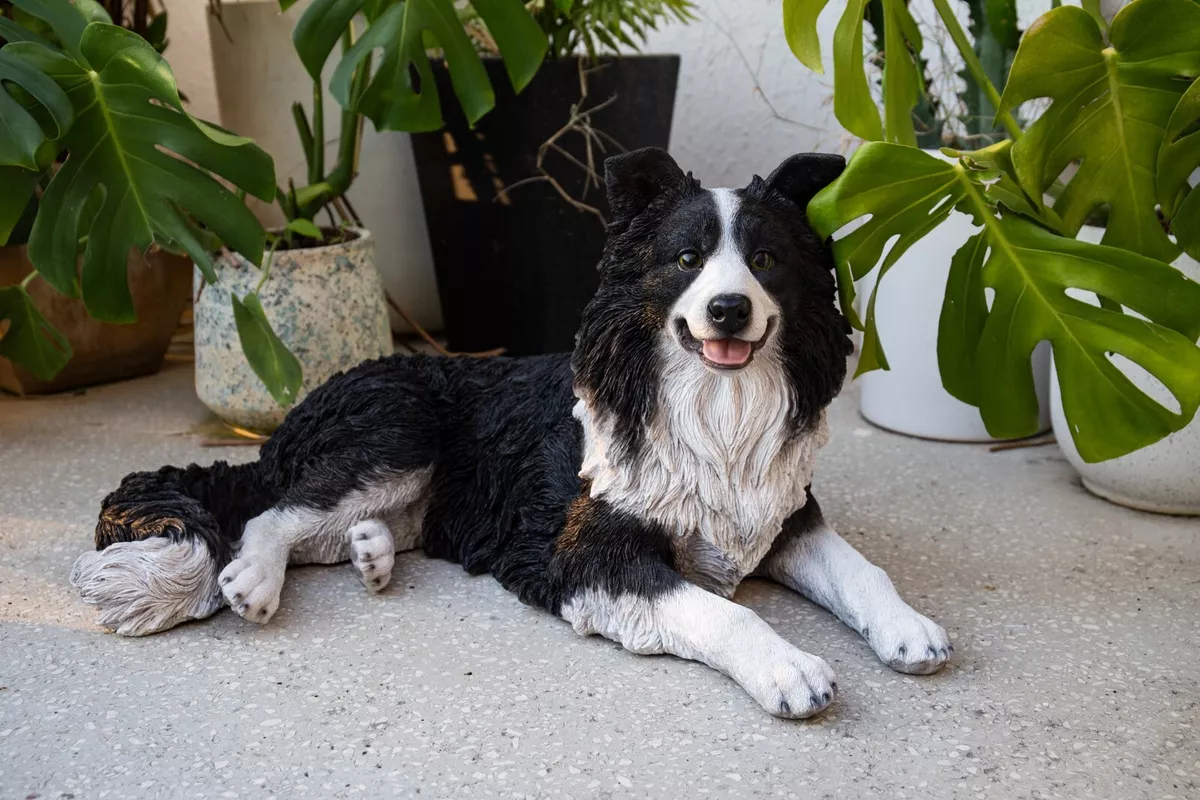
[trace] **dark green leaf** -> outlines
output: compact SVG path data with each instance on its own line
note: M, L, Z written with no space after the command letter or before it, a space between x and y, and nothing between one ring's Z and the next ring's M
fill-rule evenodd
M0 187L4 187L0 194L0 246L8 244L9 238L23 217L36 189L41 173L12 166L0 166Z
M988 311L982 276L982 268L988 247L985 234L981 232L971 237L957 252L952 259L939 321L937 345L939 370L944 388L955 398L972 405L979 405L976 388L976 352L987 318Z
M83 33L95 12L95 4L85 7L61 0L11 0L13 5L21 11L46 23L53 31L62 47L74 58L84 64L88 64L81 51L81 41ZM103 16L98 21L111 22L101 7L100 12Z
M157 52L162 53L166 46L167 42L167 34L168 12L164 10L153 17L147 29L146 39Z
M1021 33L1018 27L1017 0L984 0L985 11L988 31L1007 50L1014 51L1019 47Z
M51 42L13 20L0 16L0 39L9 42L33 42L53 49L54 45Z
M20 286L0 287L0 355L22 366L42 380L50 380L68 363L72 354L71 346L62 333L53 327L38 310L24 288Z
M303 381L302 368L299 362L273 331L257 294L251 293L241 300L231 293L235 321L243 351L251 367L275 400L285 409L295 402Z
M365 0L315 0L304 12L294 27L292 37L296 52L312 80L320 80L324 65L333 49L341 38L348 25L364 4Z
M81 47L93 69L87 70L63 55L39 49L37 66L51 76L70 96L78 117L60 144L71 154L48 185L29 243L29 257L46 280L61 292L83 298L91 315L115 323L135 318L125 275L128 250L134 247L144 250L156 241L172 241L188 253L209 281L215 281L210 255L186 218L192 216L232 248L256 263L261 260L265 232L243 201L208 173L214 173L266 201L275 194L272 159L249 141L197 120L184 112L167 63L139 36L116 26L92 22L82 36ZM87 233L80 282L77 255L80 232Z
M70 99L54 80L38 69L20 54L32 48L50 52L41 45L25 42L5 46L0 52L0 165L15 165L31 170L38 169L36 156L38 149L47 138L57 139L67 131L74 119L74 110ZM48 119L54 127L54 131L46 132L32 114L8 92L5 82L17 85L46 110Z
M528 85L544 61L548 46L547 38L536 22L524 9L518 0L472 0L472 5L479 13L496 43L504 62L507 73L515 91L519 93Z

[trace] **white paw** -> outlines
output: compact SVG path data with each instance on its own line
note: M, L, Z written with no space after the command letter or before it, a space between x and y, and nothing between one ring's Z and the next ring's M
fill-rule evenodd
M828 707L836 696L838 689L834 673L824 660L804 652L782 641L768 653L747 653L745 659L748 663L739 673L738 680L750 695L771 714L778 717L798 719L813 716Z
M277 565L249 557L234 559L221 573L218 581L225 599L237 614L250 621L261 624L268 622L278 609L286 565Z
M942 668L953 653L953 648L945 631L935 623L910 608L904 607L874 621L861 632L882 661L896 671L912 674L931 674Z
M359 580L367 590L374 593L383 590L390 581L395 559L395 543L390 529L382 522L375 520L368 520L357 523L350 528L347 534L349 540L351 564Z

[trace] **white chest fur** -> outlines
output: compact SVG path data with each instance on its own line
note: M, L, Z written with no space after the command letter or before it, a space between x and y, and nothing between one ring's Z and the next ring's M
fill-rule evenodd
M812 429L795 436L789 423L789 394L782 373L767 347L745 368L732 376L715 374L675 346L665 353L658 412L646 431L646 443L638 457L613 460L610 421L595 417L582 399L573 411L584 427L585 449L580 476L590 480L592 494L635 516L655 521L677 538L676 551L682 572L706 588L728 596L768 552L784 521L804 504L817 452L829 439L824 413Z

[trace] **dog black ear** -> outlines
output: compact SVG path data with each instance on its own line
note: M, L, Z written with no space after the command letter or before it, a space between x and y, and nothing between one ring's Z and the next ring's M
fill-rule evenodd
M604 161L608 202L613 223L626 223L638 215L657 197L668 190L682 185L686 179L684 173L666 151L654 146L611 156Z
M793 202L802 209L806 208L810 200L823 188L835 180L843 171L846 165L845 159L839 155L820 153L805 153L791 156L772 172L766 181L767 187L777 192Z

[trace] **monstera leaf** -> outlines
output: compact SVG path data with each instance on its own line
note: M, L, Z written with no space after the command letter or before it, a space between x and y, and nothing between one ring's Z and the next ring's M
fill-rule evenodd
M464 30L453 0L314 0L298 21L293 33L294 45L309 75L318 81L330 53L356 14L364 13L369 26L340 60L330 82L330 91L343 107L354 105L381 130L422 131L435 130L442 125L441 106L426 50L432 43L441 49L447 62L455 92L469 122L474 123L493 107L495 98L482 61ZM545 35L519 0L472 0L471 5L485 22L500 51L513 87L519 92L529 83L544 59L548 45ZM384 53L369 84L358 98L351 98L353 73L367 63L377 48ZM293 3L280 0L284 9Z
M110 322L130 322L135 316L125 277L127 252L133 247L145 250L154 242L185 250L209 280L216 280L210 256L188 218L188 214L254 263L261 261L265 232L243 202L209 173L214 173L265 201L275 196L272 160L249 140L237 137L198 121L183 110L171 71L155 49L134 33L106 23L92 23L85 28L78 46L82 62L33 42L12 43L1 50L48 75L68 96L75 111L75 122L57 142L69 155L48 186L29 240L29 258L47 281L62 293L82 297L91 315ZM86 237L81 271L77 259L81 233Z
M38 310L23 286L0 287L0 355L22 365L39 378L49 380L66 365L72 354L71 346L64 336L51 325Z
M903 0L883 0L885 56L883 85L884 93L883 122L872 98L864 66L863 47L864 14L869 0L849 0L836 28L833 43L834 75L834 112L838 120L847 130L864 139L873 141L882 140L916 145L912 112L923 90L923 81L913 53L921 53L923 42L915 21ZM823 72L819 41L816 28L818 17L829 0L783 0L784 30L789 46L800 61L816 72Z
M1111 459L1152 443L1189 423L1200 404L1200 301L1200 286L1164 263L1124 250L1085 243L1061 236L1020 215L998 208L986 186L995 184L1008 154L1008 143L947 163L913 148L884 143L866 143L855 154L843 175L814 198L808 209L813 228L826 237L867 216L868 220L833 242L843 305L854 325L864 327L849 306L854 294L849 282L870 272L883 259L875 292L886 291L884 276L904 251L943 221L954 206L970 214L983 229L956 254L939 327L942 333L962 338L938 346L944 386L963 401L978 405L989 433L1004 438L1031 435L1038 428L1038 406L1029 359L1035 346L1044 339L1052 342L1068 419L1078 451L1089 461ZM1181 408L1176 414L1146 396L1111 363L1109 353L1120 354L1149 371L1170 390ZM868 308L860 372L887 365L874 324L874 295ZM1067 292L1088 292L1139 314L1095 306ZM989 309L984 293L988 287L995 292ZM885 258L883 248L895 239Z
M1031 26L1020 44L1001 103L1001 111L1008 111L1030 99L1051 97L1050 107L1013 146L1012 155L1018 179L1028 196L1040 203L1044 193L1069 164L1080 163L1054 207L1067 233L1073 236L1097 207L1107 205L1110 212L1103 243L1170 263L1180 250L1167 236L1156 214L1156 173L1166 126L1189 82L1178 77L1200 75L1200 4L1192 0L1137 0L1117 13L1109 31L1110 46L1094 16L1078 7L1064 6L1050 11Z
M1189 176L1200 167L1200 80L1194 82L1180 100L1168 122L1157 165L1157 195L1163 213L1171 223L1179 245L1192 257L1200 260L1200 191L1191 189L1188 185Z
M24 60L11 48L0 49L0 165L18 166L30 170L39 170L37 154L47 138L56 139L65 133L74 120L74 110L69 97L51 78ZM45 131L33 112L10 94L9 85L20 87L24 95L45 109L45 117L51 125L51 131Z

